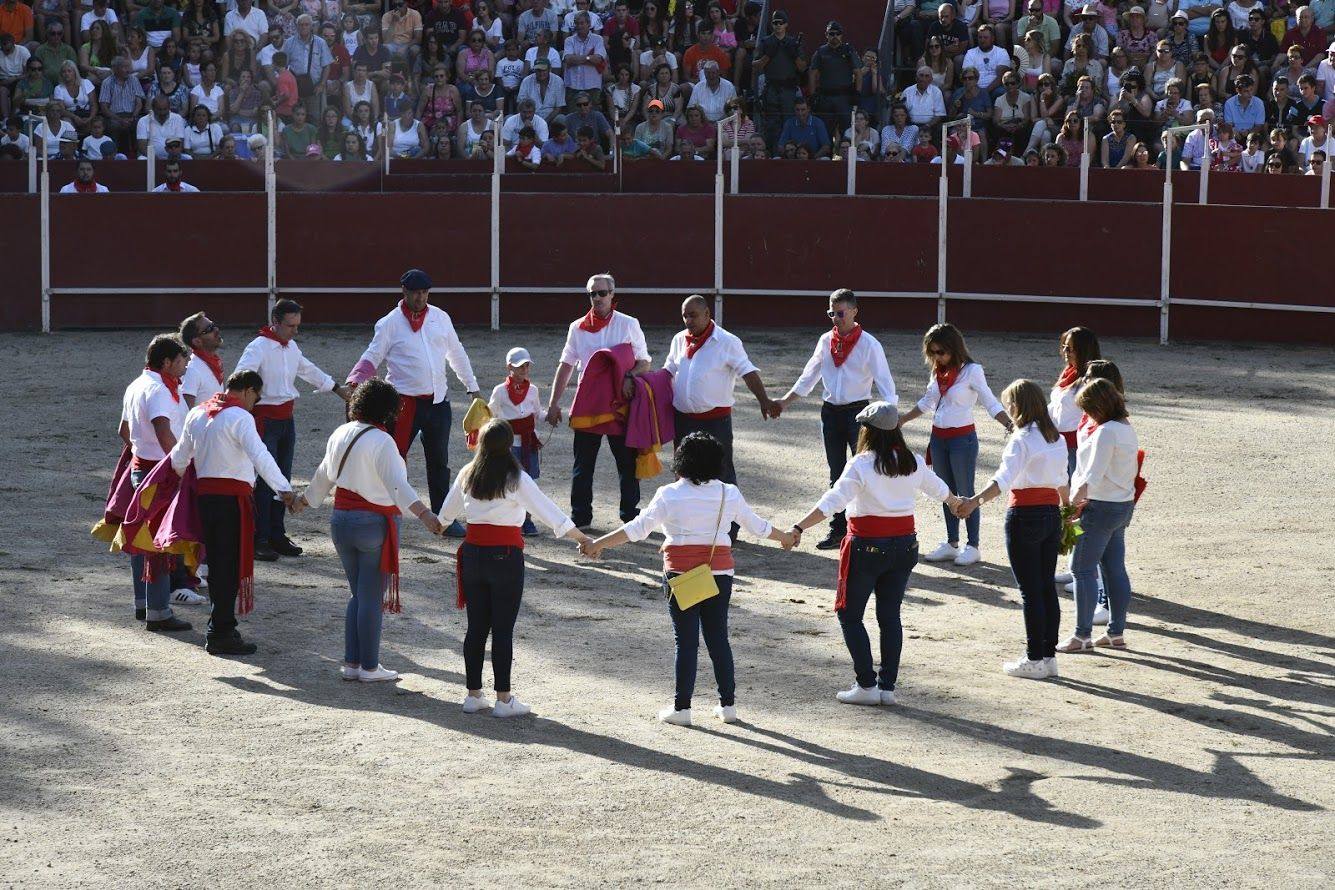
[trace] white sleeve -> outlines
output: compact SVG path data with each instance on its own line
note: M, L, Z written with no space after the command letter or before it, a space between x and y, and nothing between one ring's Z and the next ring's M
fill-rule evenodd
M647 348L647 343L641 327L637 319L633 327L631 334L630 344L633 348L635 359L639 361L651 362L651 356Z
M327 392L333 389L335 382L329 375L319 368L302 354L297 366L297 375L315 387L317 392Z
M1014 480L1024 465L1026 450L1023 443L1021 433L1018 431L1010 436L1001 456L998 468L991 481L1004 491L1010 488Z
M442 524L448 525L463 514L465 507L462 485L463 473L454 474L454 479L440 510L437 515Z
M379 441L379 448L375 456L376 471L381 481L385 486L391 498L403 514L409 515L411 505L422 500L408 480L406 466L392 439L386 438Z
M667 371L675 378L679 370L683 351L679 344L684 341L684 335L678 334L673 336L667 355L664 362L663 369Z
M919 460L918 471L918 490L926 495L943 502L952 494L948 485L933 471Z
M939 404L941 396L940 386L936 383L935 373L929 372L929 380L923 396L916 404L917 409L924 414L933 414Z
M666 504L663 495L664 488L660 488L655 493L648 505L636 518L624 524L622 528L630 541L639 541L644 539L655 530L660 530L666 515Z
M1077 454L1077 464L1071 480L1071 491L1078 490L1081 486L1103 478L1107 473L1113 453L1113 443L1107 441L1106 430L1102 425L1080 444Z
M161 417L169 419L176 413L176 403L165 386L151 395L147 402L147 415L150 421Z
M990 416L994 417L999 413L1005 413L1004 408L994 394L987 383L984 370L981 365L976 365L976 370L970 384Z
M357 364L365 362L378 370L379 366L384 360L388 352L390 336L388 332L390 325L383 319L375 325L372 340L360 358Z
M245 417L233 423L233 432L239 444L251 461L260 476L274 492L287 492L292 490L290 482L286 479L259 435L251 416L247 413Z
M311 506L319 506L325 500L333 486L333 481L330 474L331 453L327 444L325 453L311 481L303 495Z
M517 496L528 512L544 524L552 528L555 536L560 538L575 527L573 522L538 486L528 473L521 470Z
M246 345L233 371L242 371L249 370L258 371L260 367L262 358L261 353L260 339L256 338Z
M182 474L193 458L195 447L193 428L194 424L190 422L191 418L188 416L183 428L182 434L167 457L171 461L172 469L178 476Z
M827 348L823 336L818 342L814 351L797 380L790 389L789 394L805 397L814 389L816 382L820 379L823 357L822 353Z
M728 485L735 497L735 507L734 520L745 530L756 537L763 539L767 538L773 530L773 524L756 514L737 487L733 485Z
M877 342L876 353L873 357L873 378L876 386L881 395L882 399L892 405L897 405L897 394L896 389L883 346Z
M846 465L842 474L832 487L818 501L815 508L829 517L844 510L851 501L863 489L863 483L857 472L858 463L850 460Z
M446 357L449 364L462 383L467 387L467 391L472 392L478 391L478 383L473 371L471 363L452 323L447 321L448 328L446 338Z
M730 359L733 368L739 377L759 370L751 361L740 338L734 338Z
M579 357L574 345L578 322L574 322L569 326L566 338L559 361L574 368L579 367Z

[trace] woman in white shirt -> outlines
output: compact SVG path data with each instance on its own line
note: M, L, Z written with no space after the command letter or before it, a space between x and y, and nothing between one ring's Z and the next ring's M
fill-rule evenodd
M913 507L919 493L948 504L952 511L963 503L937 474L915 458L903 438L897 408L888 402L872 402L856 416L861 427L855 456L847 463L841 476L808 514L792 528L799 533L840 511L847 509L847 534L840 547L839 580L834 607L855 669L855 684L835 696L841 703L863 705L894 704L903 637L900 609L912 570L919 559ZM878 675L874 668L869 638L863 623L864 612L873 591L877 597L876 616L880 631L881 668Z
M440 534L442 526L408 481L406 467L392 436L385 430L393 429L399 408L399 394L391 384L374 377L358 385L349 402L350 421L337 428L328 440L325 453L305 494L298 500L294 513L321 502L337 484L330 532L351 590L345 614L345 650L342 678L370 682L397 680L398 672L385 669L378 662L383 610L398 612L398 536L400 513L411 512L434 534Z
M1082 327L1073 327L1062 334L1059 341L1059 352L1065 363L1064 369L1049 394L1049 414L1066 442L1068 450L1068 474L1075 470L1077 441L1076 430L1082 413L1074 401L1079 383L1084 375L1089 362L1102 357L1097 335L1090 329Z
M998 469L987 488L964 502L959 512L970 514L1008 488L1010 495L1005 520L1006 547L1014 578L1021 591L1026 638L1026 657L1002 665L1007 675L1033 679L1057 677L1056 648L1058 641L1060 608L1054 575L1062 534L1061 507L1068 503L1065 445L1049 415L1041 387L1029 380L1016 380L1003 391L1001 399L1015 428L1004 449Z
M185 130L185 151L193 158L211 158L217 153L224 133L222 125L214 122L207 107L203 105L196 105L192 113L190 126Z
M77 131L86 134L90 120L99 113L94 84L80 75L78 67L74 61L67 60L62 63L60 70L60 81L53 90L53 98L58 99L65 103L67 120L74 124Z
M1124 400L1111 380L1096 379L1081 387L1075 402L1089 417L1089 432L1080 443L1076 469L1071 479L1072 503L1081 510L1079 517L1083 533L1077 540L1071 563L1075 579L1077 614L1074 635L1057 651L1080 652L1096 647L1125 648L1124 633L1131 588L1125 565L1125 528L1130 524L1135 504L1139 458L1138 438L1129 421ZM1095 610L1100 573L1107 593L1111 615L1106 634L1092 643L1092 617Z
M932 412L933 424L927 452L928 464L953 491L967 498L974 494L979 444L973 417L974 407L980 400L989 414L1010 432L1011 420L988 386L983 369L970 355L961 332L951 324L937 324L928 329L923 338L923 358L931 371L925 393L914 408L903 415L902 422L906 423L928 412ZM930 562L953 560L957 566L976 564L982 557L978 549L980 517L973 513L966 521L967 545L959 547L959 518L948 508L944 513L948 539L923 558Z
M799 537L792 532L780 532L754 512L736 486L721 481L725 452L720 442L706 432L695 432L682 439L675 450L672 469L678 481L659 488L646 508L636 518L582 549L595 559L605 550L630 541L642 541L655 531L664 532L664 578L669 579L708 563L719 593L684 610L678 607L675 595L668 595L668 605L676 636L675 687L674 705L659 712L658 720L680 726L691 726L691 705L695 683L699 641L702 634L713 665L720 701L713 714L726 723L736 723L734 662L728 636L727 619L735 569L729 532L733 522L757 537L778 541L787 551Z
M209 60L201 66L199 83L190 90L190 106L192 110L201 105L207 107L211 115L215 118L225 118L227 109L225 92L223 88L217 81L217 64Z

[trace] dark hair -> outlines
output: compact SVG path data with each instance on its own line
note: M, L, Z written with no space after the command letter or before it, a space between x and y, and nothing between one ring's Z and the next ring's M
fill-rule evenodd
M351 396L348 407L350 419L388 428L392 427L397 419L400 404L398 391L389 383L378 377L372 377L358 385Z
M169 334L160 334L153 337L146 351L146 365L150 370L157 371L167 362L171 361L186 353L187 349L179 337L175 333Z
M200 335L203 320L206 316L205 311L199 311L189 316L183 320L179 328L178 334L182 343L189 345L195 338Z
M577 131L576 136L591 139L593 139L595 134L591 126L581 126Z
M718 478L722 475L724 456L723 448L718 439L706 432L696 431L683 438L675 450L672 462L672 470L677 477L685 479L695 484L703 484Z
M241 392L247 390L252 390L258 393L263 390L263 381L261 375L255 370L240 370L234 372L227 378L225 386L229 392Z
M1094 420L1100 424L1112 421L1125 420L1129 417L1123 397L1111 380L1103 379L1095 379L1081 387L1075 398L1077 405Z
M858 437L856 453L870 452L875 455L875 469L878 474L893 477L910 475L917 469L917 460L905 442L901 429L886 430L868 425L862 425Z
M1125 395L1124 382L1119 368L1113 361L1101 359L1095 359L1088 362L1083 376L1086 383L1095 379L1106 379L1113 383L1118 392Z
M1009 414L1014 409L1013 417L1017 430L1032 424L1036 424L1044 440L1049 443L1056 443L1062 437L1050 415L1045 395L1037 384L1027 379L1016 379L1001 392L1001 400L1006 406Z
M852 290L845 288L835 290L831 293L830 298L831 302L838 303L843 303L851 307L857 307L857 299L855 294Z
M271 312L271 322L280 322L286 315L303 312L303 308L297 301L289 299L280 299L275 303Z
M1062 334L1061 339L1068 342L1074 353L1077 376L1083 376L1089 361L1102 357L1099 344L1096 334L1088 328L1078 326L1069 329Z
M929 368L934 367L935 362L930 354L930 349L933 345L938 346L951 354L951 367L961 367L973 361L967 349L962 333L954 325L947 323L935 324L924 334L922 347L924 359Z
M477 500L493 500L503 497L505 493L518 485L521 469L513 454L514 432L509 423L500 419L493 419L485 424L480 431L477 450L473 459L461 472L460 482L463 489L469 496Z

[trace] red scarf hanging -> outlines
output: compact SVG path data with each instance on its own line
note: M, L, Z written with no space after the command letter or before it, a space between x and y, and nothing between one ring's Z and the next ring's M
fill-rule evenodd
M169 391L174 402L179 404L180 400L179 390L180 378L172 376L163 371L158 373L162 382ZM153 369L146 365L144 369L152 371Z
M209 418L214 418L222 411L231 407L238 407L247 410L239 398L230 393L217 393L201 406Z
M254 610L254 538L255 508L252 485L238 479L205 477L198 480L197 495L229 495L237 498L239 517L238 577L239 582L235 614L246 615ZM241 405L234 397L223 398L216 396L206 403L206 412L212 417L225 408Z
M704 331L698 336L692 335L688 330L685 334L685 338L687 346L687 359L693 358L696 353L712 335L715 329L715 323L711 320Z
M531 381L526 378L522 380L517 380L512 376L507 376L505 382L506 392L512 404L517 406L523 403L531 385Z
M1066 389L1072 386L1078 380L1080 375L1074 365L1067 365L1058 379L1056 385L1059 389Z
M421 330L427 316L429 305L418 312L411 311L407 306L405 301L401 300L399 306L404 315L407 319L413 332L415 333Z
M945 371L937 370L933 373L939 389L941 398L944 398L947 392L956 382L962 370L962 366L956 366Z
M289 345L290 341L279 338L271 326L265 326L258 330L258 336L277 342L281 347L285 348Z
M835 367L841 367L847 359L862 333L861 324L855 324L853 329L848 335L841 335L837 328L833 328L830 343L830 351Z
M898 517L874 516L848 517L848 525L845 537L841 541L839 553L838 579L834 609L837 613L846 607L847 580L851 561L852 542L854 538L879 538L898 537L915 533L915 517L911 515Z
M200 350L196 350L194 354L201 359L211 371L219 384L224 383L223 368L221 357L215 353L210 353Z
M398 527L394 519L402 513L397 507L380 505L368 501L349 489L338 488L335 495L334 509L367 511L386 517L386 531L382 546L380 565L380 572L387 577L382 597L382 612L401 613L401 604L399 596L399 546Z
M587 314L581 321L579 325L580 329L590 333L597 333L609 325L616 313L615 308L605 317L599 317L591 307Z
M76 179L74 182L75 192L87 194L97 192L97 182L93 180L87 183L84 183Z

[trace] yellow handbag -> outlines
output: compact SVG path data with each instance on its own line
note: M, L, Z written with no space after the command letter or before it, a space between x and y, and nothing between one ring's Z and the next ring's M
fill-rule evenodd
M726 486L721 483L722 492L714 536L708 560L704 563L674 577L667 579L671 596L675 597L678 608L684 611L697 604L718 595L720 591L714 579L711 566L726 499Z

